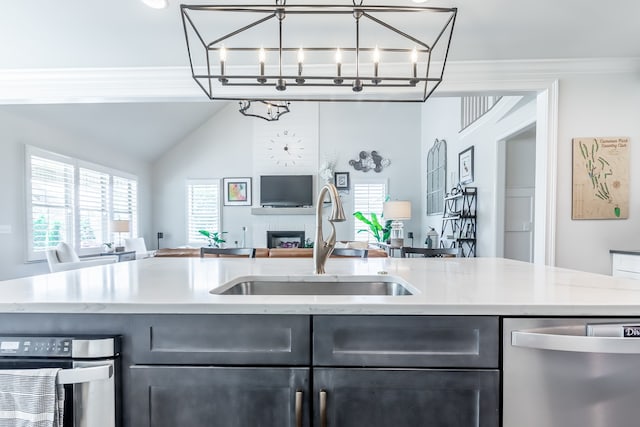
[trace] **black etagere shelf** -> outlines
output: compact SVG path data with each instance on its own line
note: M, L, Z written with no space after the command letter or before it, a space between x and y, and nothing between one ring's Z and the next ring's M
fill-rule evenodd
M443 248L461 248L461 255L465 257L476 257L477 195L477 187L456 187L451 194L447 194L444 199L444 208L442 222L440 246Z

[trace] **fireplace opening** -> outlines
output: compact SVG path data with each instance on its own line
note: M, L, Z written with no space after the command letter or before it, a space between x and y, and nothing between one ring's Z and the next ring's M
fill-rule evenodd
M300 248L304 247L305 237L305 231L267 231L267 248Z

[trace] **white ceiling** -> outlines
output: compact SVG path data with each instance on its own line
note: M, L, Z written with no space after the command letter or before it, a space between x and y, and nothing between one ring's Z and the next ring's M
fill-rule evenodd
M138 0L18 0L0 4L0 69L29 69L103 67L145 67L188 66L188 62L178 1L170 0L170 8L161 10L151 9ZM492 0L432 0L422 5L459 8L449 57L450 61L623 57L640 57L640 0ZM102 141L109 141L114 147L143 160L151 161L218 110L222 104L204 102L200 103L136 104L85 104L50 106L13 106L19 113L70 128ZM273 1L248 1L226 0L224 4L273 4ZM288 4L313 3L322 4L322 0L289 0ZM388 0L387 4L415 4L409 0ZM333 0L332 4L351 4L345 0ZM382 4L381 1L365 1L365 5ZM198 4L216 3L199 0Z
M86 149L90 151L92 145L108 146L120 153L124 153L141 161L152 162L178 142L201 125L226 104L222 103L196 102L173 102L171 103L136 103L120 104L116 103L94 104L20 105L0 106L0 111L7 110L13 115L36 121L51 127L65 130L87 141Z

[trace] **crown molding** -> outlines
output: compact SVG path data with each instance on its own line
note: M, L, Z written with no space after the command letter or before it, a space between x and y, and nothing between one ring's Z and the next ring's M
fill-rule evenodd
M627 74L640 73L640 58L588 58L586 59L557 59L535 60L481 61L464 61L447 63L444 81L437 90L439 96L443 96L471 92L482 92L488 89L494 91L511 91L534 90L548 87L552 82L573 76L584 75Z
M131 68L38 69L16 70L0 70L0 104L150 102L181 101L208 101L208 99L192 79L189 67L139 67ZM640 73L640 58L592 58L590 59L482 61L460 61L447 63L443 81L433 96L455 95L464 92L533 90L546 87L553 81L575 75L598 74Z
M140 68L104 68L56 69L0 70L0 104L95 103L140 102L184 101L208 101L192 79L189 67L170 67Z

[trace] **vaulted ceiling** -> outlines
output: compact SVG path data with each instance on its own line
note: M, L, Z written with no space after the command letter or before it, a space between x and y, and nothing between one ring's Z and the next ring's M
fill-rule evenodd
M178 1L170 0L170 8L158 10L151 9L138 0L19 0L0 4L0 73L4 70L115 67L187 67L188 63ZM640 0L614 0L607 2L592 0L431 0L422 5L459 8L449 57L451 61L549 59L572 58L640 57L640 26L637 22L640 15ZM221 107L220 103L202 103L86 104L50 106L25 105L12 107L21 113L60 125L71 126L77 131L112 141L120 141L122 151L150 162ZM227 0L224 4L273 4L273 1L247 1ZM289 0L289 4L311 3L320 4L324 1ZM413 5L412 0L393 0L385 3ZM406 22L407 31L419 22ZM345 0L334 0L329 3L344 4ZM365 0L365 4L383 4L379 1L370 2ZM198 4L219 3L199 0Z

